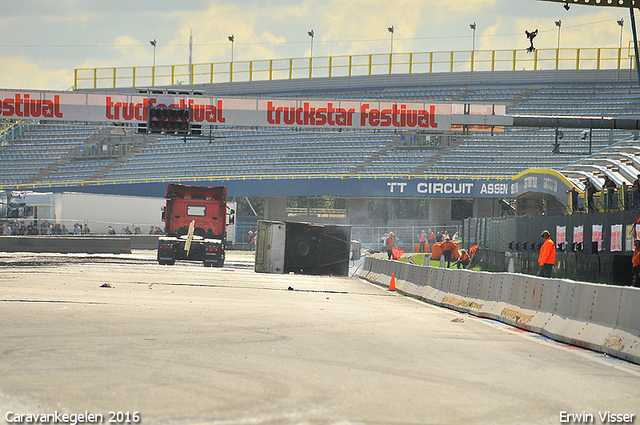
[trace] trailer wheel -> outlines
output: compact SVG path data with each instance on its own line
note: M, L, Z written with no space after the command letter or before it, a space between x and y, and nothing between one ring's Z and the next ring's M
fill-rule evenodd
M159 260L159 265L173 265L175 264L175 260L171 261L164 260Z

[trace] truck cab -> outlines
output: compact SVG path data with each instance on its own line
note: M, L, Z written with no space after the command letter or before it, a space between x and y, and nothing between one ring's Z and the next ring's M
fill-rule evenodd
M227 216L226 187L222 186L212 187L179 185L171 183L168 187L163 215L166 236L160 238L158 248L158 263L164 265L173 265L178 260L202 261L205 266L212 266L223 267L225 255Z

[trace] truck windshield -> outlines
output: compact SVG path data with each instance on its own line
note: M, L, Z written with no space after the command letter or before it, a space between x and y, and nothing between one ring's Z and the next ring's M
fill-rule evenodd
M206 216L206 206L202 205L188 205L187 208L187 215L190 216L195 216L202 217Z

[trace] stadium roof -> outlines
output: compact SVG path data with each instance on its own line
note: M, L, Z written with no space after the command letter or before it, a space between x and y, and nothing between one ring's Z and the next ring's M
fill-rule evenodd
M575 4L598 6L623 7L629 8L634 7L639 3L635 0L539 0L542 1L551 1L570 5Z

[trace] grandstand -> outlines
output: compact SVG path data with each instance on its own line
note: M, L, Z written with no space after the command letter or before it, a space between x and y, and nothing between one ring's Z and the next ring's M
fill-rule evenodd
M176 180L193 180L211 177L218 179L255 179L303 176L310 179L345 176L374 179L385 176L490 177L508 179L532 168L556 169L582 191L584 178L591 178L599 189L606 174L616 182L630 184L640 170L639 145L635 131L617 129L537 128L508 127L478 132L473 129L443 134L394 131L353 130L347 131L216 126L204 129L199 136L169 137L139 133L134 126L93 123L59 123L41 121L29 123L5 139L0 150L0 187L61 187ZM636 118L640 113L640 91L634 70L598 70L502 71L382 75L261 81L157 87L82 90L88 92L131 94L177 95L287 99L382 100L389 101L505 105L507 115L562 115L580 117Z
M130 149L108 155L104 152L85 152L104 144L112 145L114 138L107 126L39 123L5 144L0 151L0 185L99 181L106 180L219 176L357 174L369 175L392 174L514 175L532 167L561 170L589 157L587 145L579 129L563 129L560 154L552 152L555 141L555 129L507 128L503 132L456 134L434 147L429 137L415 144L402 134L387 132L313 132L285 130L214 128L211 138L158 138L135 134L135 128L125 128L131 142ZM181 87L181 90L198 90L206 95L215 93L224 95L322 99L326 98L497 104L506 105L508 115L551 115L635 117L640 113L640 90L627 71L594 71L483 72L429 75L399 75L325 79L310 79L304 88L297 88L295 83L285 90L286 82L225 83L194 87ZM628 145L633 136L632 132L617 130L594 130L590 139L592 153L602 155L603 151L614 152L617 144ZM344 90L345 80L349 80L349 88Z

